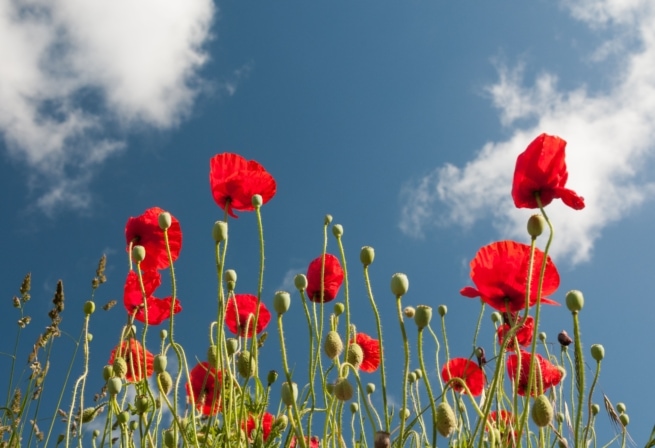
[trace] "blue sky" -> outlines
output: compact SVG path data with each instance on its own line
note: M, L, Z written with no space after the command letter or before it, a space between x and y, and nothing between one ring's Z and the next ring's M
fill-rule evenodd
M358 262L359 247L373 245L378 258L370 270L378 303L383 311L390 358L400 355L399 335L388 283L393 272L406 272L411 282L406 304L448 305L450 351L468 357L478 305L457 293L468 281L468 263L480 246L501 238L527 241L522 230L530 211L514 209L509 196L515 157L541 131L566 138L570 187L586 198L587 208L579 213L555 203L547 208L557 227L553 253L563 281L554 299L563 303L566 290L582 289L588 302L582 316L583 342L604 344L606 352L600 387L612 400L626 402L631 419L630 432L638 444L645 441L653 424L651 378L655 363L650 355L655 309L649 296L654 263L651 251L655 100L655 8L649 0L588 0L553 2L338 2L334 3L222 1L129 2L19 0L0 4L0 202L3 210L1 248L5 261L0 278L7 304L27 271L33 274L32 332L43 327L57 279L65 280L67 306L64 324L77 333L98 257L108 254L107 283L98 292L97 303L120 298L127 269L123 232L126 219L156 205L168 210L180 220L185 237L177 268L183 312L177 322L190 359L204 356L209 313L215 312L215 278L210 227L223 213L212 201L208 183L208 158L229 150L260 162L278 179L278 195L263 209L267 252L265 298L281 288L292 289L290 279L320 253L322 217L329 212L344 227L353 299L358 312L370 316ZM238 270L240 292L256 292L257 245L255 216L244 213L230 228L229 266ZM118 337L124 315L119 307L92 323L94 363L101 367ZM572 328L566 307L546 308L542 328L553 342L559 330ZM14 314L1 313L2 337L13 337ZM299 302L286 325L303 330ZM269 367L280 370L272 341ZM303 341L298 341L296 362L301 365L304 355ZM357 328L374 333L369 316Z

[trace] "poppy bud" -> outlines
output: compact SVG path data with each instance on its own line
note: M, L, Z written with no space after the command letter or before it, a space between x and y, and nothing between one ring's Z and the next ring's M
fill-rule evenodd
M381 431L377 431L374 436L374 448L391 448L390 434L389 432Z
M92 436L94 439L99 437L100 433L100 431L96 429L92 432Z
M373 262L375 257L375 253L374 248L373 248L369 246L365 246L361 248L360 255L360 260L365 267L369 266Z
M89 423L94 420L99 412L99 409L97 409L93 407L90 407L83 410L81 419L82 423Z
M113 366L112 365L114 375L121 379L125 378L128 368L126 361L124 358L119 356L114 359Z
M91 342L93 339L93 334L91 333L87 333L86 338L88 342Z
M406 275L402 273L397 273L392 276L390 287L393 294L398 298L406 294L408 290L408 279Z
M226 222L222 221L215 221L212 231L212 235L215 242L219 243L228 239L228 226Z
M177 446L178 444L175 435L174 431L170 429L167 429L163 431L164 446L167 448L173 448Z
M279 432L283 432L286 428L288 425L288 417L284 414L283 414L278 417L275 420L273 424L274 428L278 430Z
M616 404L616 408L619 413L625 413L626 411L626 406L624 403L620 402Z
M438 314L441 316L439 317L444 317L447 313L447 306L445 305L440 305L438 308Z
M538 427L544 427L548 425L552 420L554 416L554 413L552 405L546 395L541 394L534 401L531 415L534 422Z
M333 235L337 238L340 238L343 234L343 229L342 225L338 224L336 224L332 227L332 231Z
M146 256L146 252L145 247L139 245L135 245L132 249L131 255L134 262L138 263L142 262L145 258Z
M113 366L109 365L107 365L103 367L103 378L105 381L105 382L109 380L113 375Z
M604 353L604 348L602 345L598 344L593 344L591 347L591 354L594 360L598 362L602 361L604 357L605 351Z
M432 308L428 306L423 305L419 305L416 310L416 313L414 317L414 321L419 329L422 329L428 326L431 320L432 316Z
M348 363L352 365L357 369L359 368L364 358L364 354L362 348L359 344L355 343L351 343L348 348L347 354L346 358Z
M598 414L600 410L600 406L598 404L594 403L591 407L591 412L594 416Z
M456 427L456 421L454 412L451 406L446 402L442 402L437 406L436 413L436 426L439 433L444 437L449 437Z
M167 366L167 358L165 355L159 354L154 357L154 371L157 373L161 373L165 371Z
M298 391L297 384L295 383L283 382L281 390L281 398L283 403L288 407L293 406L297 398Z
M376 387L374 383L368 383L366 386L366 393L370 395L371 394L375 392Z
M172 221L171 214L167 212L163 212L158 215L158 223L161 230L166 230L171 227Z
M539 340L544 344L547 338L547 334L544 332L540 332L538 335Z
M129 422L129 430L133 432L137 430L138 428L139 423L135 420L133 420Z
M233 291L235 287L237 279L237 276L236 271L229 269L231 270L226 270L224 274L224 279L227 285L228 291Z
M332 215L328 214L326 214L324 218L324 225L328 225L332 222L333 218Z
M297 274L294 278L294 284L296 288L300 291L304 291L307 287L308 283L307 277L303 274Z
M273 370L270 370L267 375L267 383L268 387L275 383L278 377L278 375L277 371Z
M135 407L137 411L138 414L144 414L148 409L149 401L147 396L142 395L140 396L135 397Z
M241 376L245 378L249 378L254 376L256 368L256 361L251 353L247 350L243 350L238 354L237 359L237 369Z
M129 421L130 415L128 411L123 411L117 414L117 420L119 424L125 424Z
M541 214L536 214L531 216L528 220L527 227L528 234L534 239L541 235L546 225L545 219Z
M411 415L411 411L409 409L405 408L404 408L400 410L399 416L401 419L402 420L407 420L410 416Z
M565 330L562 330L558 335L558 341L562 346L566 347L572 343L573 341L572 339Z
M584 305L584 298L582 292L577 290L570 290L566 295L566 303L567 307L570 311L575 313L580 311Z
M568 448L568 444L567 440L561 437L559 437L557 438L558 448Z
M257 194L254 194L251 200L252 205L256 208L257 208L261 207L263 203L263 199L261 195Z
M234 338L228 338L226 341L226 347L228 356L232 356L238 349L238 340Z
M346 377L342 377L337 380L334 386L334 394L337 399L341 401L349 401L354 396L354 391L353 387L350 383Z
M414 372L410 372L408 375L407 379L410 384L414 383L417 379L417 377L415 373Z
M275 293L273 300L273 307L276 312L281 315L287 312L290 306L291 297L289 293L284 291L279 291Z
M345 306L343 303L339 302L338 302L336 303L335 303L333 308L335 316L339 316L345 312Z
M411 306L408 306L403 309L403 314L408 318L414 318L416 311L416 309L415 308Z
M496 311L490 314L492 315L490 316L493 323L501 323L502 321L502 315L498 312Z
M161 391L166 395L172 390L173 385L173 381L171 376L168 372L164 371L164 372L158 374L157 376L158 382L159 382Z
M416 375L417 379L421 379L423 375L422 371L420 369L416 369L415 371L414 369L414 374Z
M358 412L359 408L359 407L358 403L354 402L353 401L350 405L350 410L353 414Z
M326 336L324 343L324 349L326 354L330 359L334 359L338 357L342 353L343 349L343 343L341 339L339 334L335 331L330 331Z
M159 335L161 340L165 340L168 336L168 331L165 329L161 329Z
M619 419L623 427L627 427L629 423L629 418L628 414L624 413L619 415Z
M85 315L90 315L94 313L95 309L95 303L92 301L86 301L83 308Z
M121 392L122 387L122 383L121 379L117 377L113 377L108 380L107 385L107 390L111 396L114 396Z

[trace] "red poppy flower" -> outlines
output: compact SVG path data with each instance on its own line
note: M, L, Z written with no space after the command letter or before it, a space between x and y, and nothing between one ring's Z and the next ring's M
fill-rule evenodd
M214 201L232 217L237 218L232 210L245 211L253 211L252 197L257 194L261 195L264 205L276 194L276 183L273 177L257 161L249 161L239 155L231 153L222 153L210 158L210 184Z
M512 241L500 241L484 246L479 250L470 264L471 269L470 276L478 289L468 286L459 291L462 295L470 298L479 297L490 306L502 312L517 312L525 307L525 299L530 253L530 246ZM552 260L548 256L543 283L541 303L557 305L557 303L545 297L555 292L559 285L559 274ZM540 271L544 255L541 250L535 249L529 305L536 305Z
M319 448L320 446L320 439L316 436L312 436L310 440L307 435L304 439L310 443L307 443L308 448ZM300 445L297 441L296 437L294 436L293 436L290 443L290 448L295 448Z
M526 320L519 328L515 336L520 346L527 346L531 343L534 329L534 320L532 316L528 316ZM505 336L512 327L509 323L505 323L499 327L497 331L498 343L502 345ZM514 344L511 340L506 347L510 351L514 351Z
M357 333L356 338L351 340L351 344L354 343L358 344L362 348L363 356L362 364L358 367L363 371L369 373L376 371L380 363L380 345L379 340L372 338L364 333Z
M144 271L142 274L146 298L147 315L148 317L147 323L150 325L158 325L170 317L172 296L161 299L154 297L153 294L161 283L161 275L156 271ZM146 315L144 304L143 296L139 282L138 274L134 271L129 271L124 287L124 305L130 315L132 315L136 309L135 320L146 323ZM183 310L178 300L175 300L174 309L174 315Z
M124 341L113 349L110 356L109 364L113 364L116 357L123 357L127 365L127 371L125 377L128 382L137 382L143 379L144 358L145 359L146 377L150 377L153 373L154 369L154 357L152 353L147 350L144 350L140 342L133 338Z
M539 208L534 194L539 194L542 205L546 206L556 198L562 199L565 204L573 209L580 210L585 207L584 199L573 191L565 187L568 175L565 159L565 153L566 141L556 136L541 134L531 142L525 151L519 155L517 159L512 188L512 197L517 208Z
M228 300L225 317L225 322L229 330L233 333L242 336L253 337L254 323L257 310L257 297L249 294L238 294ZM271 317L270 313L261 301L259 304L259 315L257 321L256 333L258 334L262 332L269 322Z
M132 245L140 245L144 247L146 251L146 258L140 263L141 270L155 270L164 269L169 266L169 260L164 237L164 233L159 226L159 215L165 211L157 207L153 207L148 209L141 215L137 217L130 217L127 222L125 232L128 253L131 249ZM174 262L178 257L181 249L182 239L182 235L179 221L171 215L171 225L167 231L171 256Z
M308 282L306 292L309 299L314 302L321 302L321 289L323 289L323 303L334 300L337 295L344 278L344 273L337 257L331 254L325 254L324 267L323 266L323 258L320 256L312 261L308 267L307 276ZM324 288L321 288L321 273L324 268Z
M535 364L536 374L534 377L538 385L541 378L544 392L551 387L559 384L563 377L562 371L552 364L549 360L545 359L538 354L535 354L537 362ZM525 351L521 350L521 362L518 389L518 394L524 396L528 385L529 375L530 353ZM515 353L508 357L507 364L507 368L508 374L511 380L515 379L518 361L518 357ZM531 395L536 397L536 392Z
M442 379L446 382L453 378L461 378L465 383L473 396L479 396L482 392L484 388L485 375L483 371L476 363L465 358L453 358L443 367L441 373ZM452 389L463 394L466 390L458 381L452 384Z
M271 413L265 412L261 417L260 421L261 427L261 433L263 437L263 441L266 442L271 432L273 422L275 418ZM251 441L257 436L258 426L255 419L252 415L248 417L246 425L246 432L248 436Z
M189 372L190 380L186 385L187 396L189 397L193 394L196 407L203 415L215 415L222 409L221 390L222 372L217 370L210 366L208 362L200 362Z

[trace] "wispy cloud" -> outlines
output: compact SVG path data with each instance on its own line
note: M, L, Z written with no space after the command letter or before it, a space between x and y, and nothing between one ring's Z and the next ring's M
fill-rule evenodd
M499 66L499 80L487 88L493 103L499 111L501 123L509 128L511 135L506 141L486 143L463 168L448 164L437 168L420 179L408 181L401 192L405 204L401 214L400 228L408 235L419 237L434 223L469 226L480 219L491 219L502 238L525 238L525 222L531 211L515 209L510 197L511 183L516 157L541 132L558 135L567 140L568 187L584 196L587 207L582 211L573 211L558 203L548 206L548 212L556 224L558 232L553 253L555 257L567 256L574 263L587 260L603 228L652 197L655 192L655 178L643 169L655 153L655 56L655 5L649 0L585 0L563 3L573 17L594 28L602 28L608 37L598 50L588 57L591 62L611 57L616 70L606 75L609 88L599 93L590 93L585 85L566 91L558 87L558 77L551 73L542 73L531 86L523 83L523 66L509 67Z
M0 3L0 133L12 158L26 165L32 174L29 180L31 189L41 193L37 205L47 213L59 205L79 209L88 206L90 200L86 187L92 176L91 171L126 145L116 134L143 125L164 129L177 125L188 113L202 85L196 73L208 59L203 47L208 40L215 10L212 0L183 1L131 0L8 0Z

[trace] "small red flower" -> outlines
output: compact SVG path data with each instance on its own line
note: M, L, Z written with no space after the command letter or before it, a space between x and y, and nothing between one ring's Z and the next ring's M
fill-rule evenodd
M517 208L539 208L534 194L539 194L542 205L547 206L554 198L559 198L568 206L578 211L585 207L584 199L572 190L565 188L568 176L565 160L565 153L566 141L556 136L541 134L531 142L525 151L519 155L517 159L512 188L512 197Z
M307 443L308 448L319 448L320 446L320 440L317 436L313 436L309 439L307 435L304 439L310 443ZM294 436L293 436L290 443L290 448L295 448L300 445L297 441L296 437Z
M146 258L140 263L141 270L155 270L164 269L169 266L169 261L164 236L164 232L159 226L159 215L165 211L157 207L153 207L148 209L141 215L137 217L130 217L127 222L125 232L127 247L127 252L131 251L131 247L135 245L140 245L144 247L146 251ZM174 262L178 257L181 249L182 241L182 235L180 225L178 220L171 216L171 225L167 231L171 256Z
M196 407L203 415L215 415L222 409L221 390L222 372L217 370L210 366L208 362L201 362L194 367L189 374L191 380L185 385L188 398L193 394Z
M231 153L222 153L210 158L210 184L214 201L232 217L237 218L233 211L253 211L252 198L255 194L260 194L265 205L276 193L276 183L273 177L257 161L249 161L239 155Z
M532 316L528 316L525 322L520 327L516 333L516 338L520 346L527 346L531 343L534 329L534 320ZM502 345L505 336L512 326L508 323L504 323L498 328L497 333L498 341L499 345ZM514 344L511 340L506 347L510 351L514 351Z
M322 302L328 302L334 300L337 295L344 278L344 273L337 257L331 254L325 254L324 267L323 266L323 258L320 256L312 261L308 267L307 276L308 284L306 290L307 295L309 299L314 302L321 302L321 289L323 290L323 298ZM321 274L324 268L324 287L321 288Z
M144 350L140 342L133 338L122 341L122 343L115 347L111 352L110 358L108 363L112 365L116 357L123 357L127 365L127 371L125 377L128 382L137 382L143 379L144 360L145 358L146 377L150 377L153 373L154 369L154 357L152 353L147 350Z
M261 427L261 433L263 437L263 441L266 442L271 432L272 426L275 419L271 413L265 412L261 417L260 421ZM252 415L248 417L246 425L246 432L250 440L253 441L257 435L258 429L258 425L253 416Z
M357 333L355 339L351 340L351 344L356 343L362 348L363 356L362 362L359 368L364 372L371 373L378 369L380 362L380 345L379 340L372 338L364 333Z
M465 358L453 358L443 367L441 373L442 379L446 382L453 378L461 378L465 383L473 396L479 396L482 392L484 388L485 376L483 371L476 363ZM463 394L466 390L458 381L452 384L452 389Z
M530 255L530 246L512 241L507 240L493 243L483 247L479 250L470 264L471 269L470 276L477 289L469 286L463 288L459 293L468 298L480 297L486 303L497 310L503 312L516 312L524 308ZM556 291L560 281L558 272L552 260L548 257L544 276L541 300L542 304L558 305L546 297ZM537 292L541 267L544 255L541 250L535 249L533 265L532 282L530 290L530 306L535 305L537 300Z
M238 294L229 299L226 307L225 322L229 330L233 333L242 336L253 337L254 323L257 310L257 297L249 294ZM272 316L264 304L260 301L259 306L259 315L257 321L256 334L261 333L268 324Z
M543 383L543 392L553 386L559 384L563 377L562 371L552 364L549 360L545 359L538 354L535 354L536 360L534 366L536 370L534 376L536 384ZM521 362L518 387L518 394L524 396L528 386L529 375L530 353L525 351L521 350ZM518 356L513 354L508 357L507 364L507 368L508 374L511 380L515 379L517 371ZM532 393L532 396L536 396L536 393Z
M150 325L158 325L170 317L172 296L161 299L152 296L161 283L161 275L156 271L144 271L142 274L146 298L147 316L147 323ZM124 287L124 305L130 315L136 310L135 320L146 323L146 315L144 304L143 296L139 282L138 274L134 271L129 271ZM183 310L178 300L175 300L174 309L174 315Z

